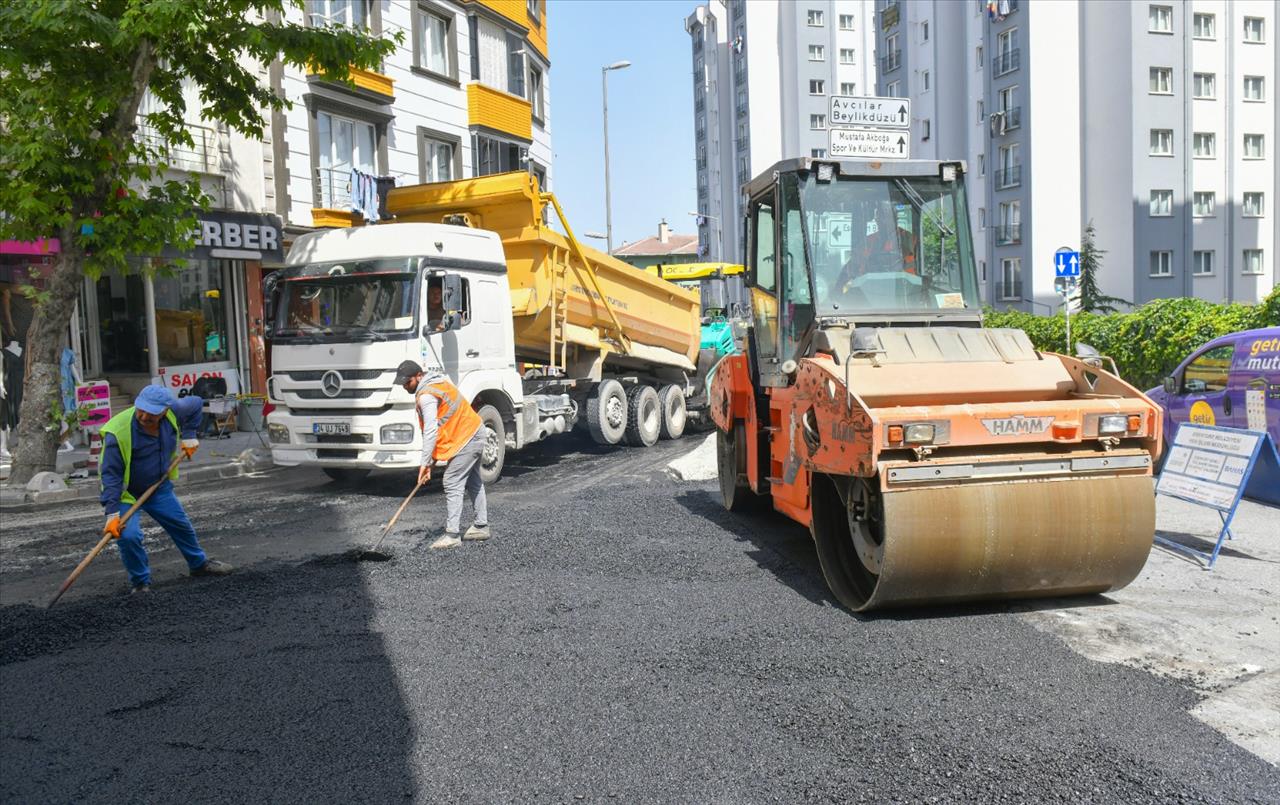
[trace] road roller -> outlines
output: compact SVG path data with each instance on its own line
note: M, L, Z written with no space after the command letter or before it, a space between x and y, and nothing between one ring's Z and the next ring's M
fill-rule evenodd
M744 352L724 358L714 371L710 413L716 425L719 485L725 507L737 511L768 506L810 529L824 578L835 597L852 611L965 601L1104 593L1126 586L1142 570L1154 537L1153 467L1160 454L1162 418L1158 406L1092 356L1039 352L1021 330L985 327L966 203L964 162L906 160L877 162L800 159L780 162L744 186L747 281L752 288L752 319Z

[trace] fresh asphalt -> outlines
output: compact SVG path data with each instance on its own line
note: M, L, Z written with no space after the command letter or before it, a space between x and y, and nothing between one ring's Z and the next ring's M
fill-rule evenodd
M1280 801L1280 770L1236 747L1186 713L1199 699L1188 687L1129 668L1087 661L1003 605L933 609L857 618L837 606L827 592L805 532L778 516L730 516L718 504L714 482L684 483L668 478L663 468L698 439L642 450L602 451L570 438L513 458L506 478L490 490L494 539L438 553L420 547L444 516L438 487L421 493L388 541L398 558L388 563L352 562L347 551L372 541L412 484L408 477L386 476L343 490L315 471L287 471L181 492L209 554L242 567L227 579L190 579L168 539L148 528L156 591L129 597L115 550L101 557L53 611L42 606L93 541L100 510L84 504L0 516L0 798L7 802L881 801L1081 802ZM1108 606L1104 596L1069 605Z

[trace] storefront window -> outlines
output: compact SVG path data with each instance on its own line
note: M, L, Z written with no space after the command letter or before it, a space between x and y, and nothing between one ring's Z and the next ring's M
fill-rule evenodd
M98 317L103 371L119 373L147 373L149 366L147 347L147 321L143 278L136 274L125 275L111 274L100 278L96 284Z
M160 366L174 366L231 360L227 315L229 290L225 283L223 260L188 260L186 266L170 278L158 276L153 280L156 311L156 328Z

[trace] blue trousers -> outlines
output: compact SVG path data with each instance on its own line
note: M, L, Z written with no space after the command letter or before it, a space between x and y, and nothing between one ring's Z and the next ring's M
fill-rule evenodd
M171 482L165 481L141 508L164 528L186 560L189 569L194 570L203 566L208 558L199 545L195 531L185 511L174 493ZM150 584L150 575L148 557L142 542L143 537L140 517L136 515L126 524L118 543L119 552L132 585Z

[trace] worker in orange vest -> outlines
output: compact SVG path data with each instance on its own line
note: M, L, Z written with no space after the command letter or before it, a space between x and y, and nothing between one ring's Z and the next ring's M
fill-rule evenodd
M856 257L852 255L844 267L836 287L843 292L858 277L878 270L878 263L889 262L896 269L913 275L918 273L916 265L916 240L913 233L898 226L896 217L885 205L878 205L875 213L876 231L866 237Z
M430 479L434 461L448 462L442 479L446 500L447 517L445 532L429 546L434 549L456 547L463 540L484 540L489 538L486 495L481 475L482 462L487 432L480 417L445 374L433 369L425 372L418 363L406 359L397 369L395 383L414 395L422 436L422 447L419 482L424 484ZM475 516L473 524L464 534L460 532L464 495L473 505Z

